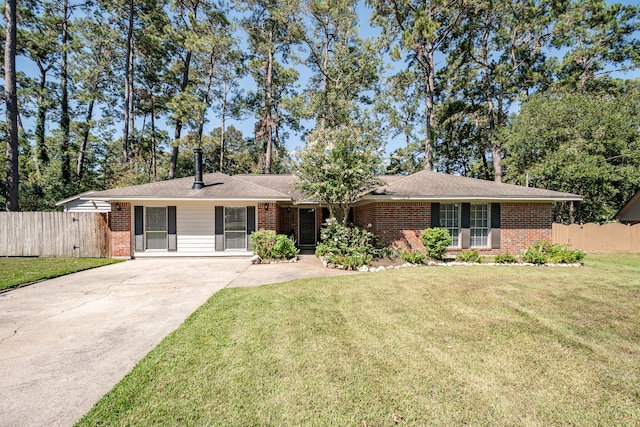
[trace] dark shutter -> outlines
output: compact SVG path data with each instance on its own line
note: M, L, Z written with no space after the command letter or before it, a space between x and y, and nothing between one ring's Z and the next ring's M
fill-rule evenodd
M247 249L251 248L250 247L250 235L256 231L256 210L255 206L247 206L247 214L246 218L247 224L246 223L247 236Z
M440 203L431 203L431 228L440 227Z
M461 233L460 237L461 241L461 248L465 249L470 247L470 203L461 203Z
M134 222L135 244L135 251L140 252L144 251L144 210L143 206L135 206L134 209L135 220Z
M500 207L501 207L500 203L492 203L491 206L491 248L496 249L500 249Z
M224 206L215 206L215 251L224 251Z
M176 229L177 231L176 220L176 206L168 206L168 251L177 251L177 234Z

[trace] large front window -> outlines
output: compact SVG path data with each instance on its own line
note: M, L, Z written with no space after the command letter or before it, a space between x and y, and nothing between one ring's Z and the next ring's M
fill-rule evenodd
M489 228L490 228L489 217L489 204L471 204L470 209L470 243L472 247L484 247L488 246Z
M145 243L146 249L167 249L167 207L147 207L145 217Z
M440 227L448 230L452 240L451 246L455 247L459 246L460 224L460 213L459 204L440 204Z
M246 235L247 231L246 226L247 224L246 207L225 207L225 249L246 249Z

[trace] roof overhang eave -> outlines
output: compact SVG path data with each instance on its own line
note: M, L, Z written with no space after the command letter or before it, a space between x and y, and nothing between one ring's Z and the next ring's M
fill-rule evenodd
M362 198L363 201L406 201L427 202L436 201L434 202L449 201L473 201L496 202L555 202L582 201L584 197L578 196L569 196L565 197L561 196L547 197L515 196L477 196L472 195L450 196L434 196L396 195L367 195Z
M258 197L244 198L240 197L236 198L200 197L160 197L154 196L144 197L138 196L134 197L130 196L119 196L86 197L80 197L81 200L92 200L109 202L113 201L128 202L147 202L151 201L155 202L166 201L191 201L200 202L204 201L227 202L239 202L243 201L252 202L279 202L277 201L288 202L292 200L290 198L274 197Z

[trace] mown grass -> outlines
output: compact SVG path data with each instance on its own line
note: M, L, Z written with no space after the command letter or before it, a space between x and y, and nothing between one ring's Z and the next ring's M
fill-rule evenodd
M48 279L83 270L110 264L119 261L114 259L94 258L32 258L0 257L0 290L10 288L44 279Z
M313 426L474 425L639 425L640 417L640 255L589 256L584 268L512 267L424 267L340 277L297 281L255 288L229 289L218 292L144 359L80 421L79 425L309 425Z

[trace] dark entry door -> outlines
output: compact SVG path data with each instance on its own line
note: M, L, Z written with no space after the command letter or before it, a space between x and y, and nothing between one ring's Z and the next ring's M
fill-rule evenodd
M316 229L315 225L316 221L316 214L315 209L299 209L299 240L298 244L301 246L314 246L316 243Z

